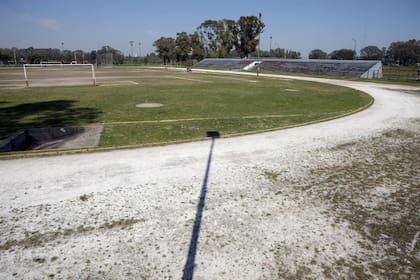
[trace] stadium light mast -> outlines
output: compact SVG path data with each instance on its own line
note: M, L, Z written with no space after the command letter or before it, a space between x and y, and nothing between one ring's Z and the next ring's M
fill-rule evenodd
M129 43L131 47L130 52L130 56L131 64L133 64L133 47L134 41L129 41Z
M139 57L141 57L141 42L139 42Z
M271 56L272 44L272 36L268 37L270 38L270 49L269 47L270 52L270 56Z
M130 52L130 56L133 56L133 47L134 41L129 41L130 47L131 45Z

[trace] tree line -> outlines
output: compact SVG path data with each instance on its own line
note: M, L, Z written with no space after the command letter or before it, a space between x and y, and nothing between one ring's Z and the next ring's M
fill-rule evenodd
M70 63L76 61L79 63L96 63L98 56L105 54L112 54L113 59L115 64L122 64L124 61L124 56L121 51L115 49L109 46L103 46L102 48L88 52L80 50L61 50L57 48L34 48L32 47L19 49L17 48L0 48L0 63L5 64L17 64L30 63L37 64L41 62L53 62Z
M179 62L184 63L193 60L200 60L204 58L261 57L270 57L296 59L301 58L301 52L279 48L268 50L257 50L260 35L265 26L261 19L254 16L242 17L237 21L227 19L219 20L207 20L200 24L193 33L181 32L177 34L176 38L162 37L154 42L157 54L152 53L140 58L136 57L125 56L122 52L109 46L104 46L97 50L86 52L79 50L62 50L55 48L0 48L0 64L6 64L39 63L43 61L69 63L75 60L79 63L86 63L99 64L104 63L103 56L112 56L112 64L154 64ZM326 59L349 60L357 59L366 60L382 60L385 65L413 65L420 62L420 40L413 40L392 42L389 47L380 48L372 45L362 48L358 57L354 50L348 49L335 50L328 54L320 49L314 49L309 54L309 59Z
M225 58L238 57L242 58L253 57L270 57L294 59L301 59L301 53L297 51L280 48L272 49L265 51L257 49L260 39L259 37L265 26L261 19L254 16L242 16L236 21L231 19L213 20L207 20L200 24L193 33L181 32L177 33L175 38L169 37L162 37L155 41L153 45L156 49L157 54L163 60L164 64L172 62L184 62L188 60L200 60L204 58ZM309 54L309 59L318 59L351 60L357 59L366 60L382 60L384 64L407 65L412 65L420 62L420 41L414 39L409 41L391 43L388 48L384 47L380 49L376 46L366 46L360 50L360 55L357 55L356 50L346 49L335 50L328 54L320 49L314 49Z
M384 64L391 65L405 65L403 66L413 65L420 62L420 40L411 39L413 40L392 42L388 48L384 47L380 49L377 46L371 45L365 47L360 50L360 54L357 58L355 51L350 49L342 49L333 51L329 54L319 49L312 50L309 54L309 59L327 59L350 60L356 59L365 60L382 60Z
M155 41L153 45L156 49L158 56L162 59L165 64L171 62L184 62L189 59L200 60L206 57L220 58L231 57L239 57L244 58L256 52L259 41L259 37L266 25L261 20L261 14L259 17L253 16L242 16L236 21L231 19L211 20L206 20L198 26L193 33L182 32L176 33L176 38L170 37L162 37Z

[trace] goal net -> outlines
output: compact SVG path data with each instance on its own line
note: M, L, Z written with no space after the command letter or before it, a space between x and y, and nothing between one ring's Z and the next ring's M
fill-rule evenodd
M88 85L96 85L96 81L95 72L93 64L49 64L45 63L43 64L24 64L23 67L26 86L55 86Z

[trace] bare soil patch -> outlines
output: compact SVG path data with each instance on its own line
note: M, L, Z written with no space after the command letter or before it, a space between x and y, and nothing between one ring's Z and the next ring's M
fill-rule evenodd
M420 275L418 268L420 267L420 222L418 218L420 214L420 150L419 119L412 123L414 129L393 129L363 140L347 142L316 151L328 156L327 159L320 158L316 164L309 168L300 165L295 172L305 175L292 179L289 174L274 170L264 170L262 175L272 183L275 194L287 194L293 200L304 200L303 205L327 205L322 214L333 219L332 226L339 227L348 224L350 229L359 235L358 240L359 250L342 256L337 255L328 261L319 257L326 248L316 248L313 260L302 258L290 266L288 249L280 244L275 246L278 274L279 278L296 279L311 275L322 267L322 277L336 279L345 275L351 279L417 279Z

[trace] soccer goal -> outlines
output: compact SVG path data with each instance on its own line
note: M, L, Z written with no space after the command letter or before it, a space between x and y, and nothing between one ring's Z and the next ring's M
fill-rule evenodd
M26 87L33 86L39 86L82 85L86 85L91 84L96 85L96 78L93 64L66 64L44 63L42 64L24 64L23 67Z

